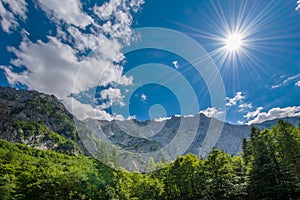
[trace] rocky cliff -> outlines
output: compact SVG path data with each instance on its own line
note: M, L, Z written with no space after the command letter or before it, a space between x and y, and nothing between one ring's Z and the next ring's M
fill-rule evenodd
M12 88L0 87L0 138L4 139L8 141L22 143L32 147L43 149L51 149L70 154L78 154L82 153L82 149L77 143L79 138L77 137L76 128L74 125L72 114L68 112L62 103L53 95L48 95L34 91L18 90Z

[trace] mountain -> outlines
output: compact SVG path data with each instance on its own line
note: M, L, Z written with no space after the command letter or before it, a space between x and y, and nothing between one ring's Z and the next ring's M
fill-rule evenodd
M201 156L205 156L214 146L225 151L230 154L238 154L241 150L242 140L249 136L251 126L245 125L235 125L221 122L216 119L207 117L203 114L199 114L191 117L184 117L174 116L169 119L158 121L149 121L141 122L134 119L123 121L102 121L91 119L81 122L74 117L54 95L48 95L34 91L20 90L0 86L0 138L7 140L7 141L20 143L40 149L48 149L73 155L84 154L94 154L102 149L104 145L113 144L114 147L106 147L105 150L110 151L117 149L121 155L125 151L133 154L121 158L121 160L129 160L128 156L132 159L135 154L142 154L148 152L152 155L156 155L158 160L164 157L172 160L181 154L191 153ZM261 129L269 127L276 124L278 119L255 125ZM284 119L297 126L300 121L299 117ZM108 155L101 154L101 159ZM152 152L159 152L157 155Z
M94 134L103 139L113 143L135 153L138 153L155 151L167 145L175 138L178 133L180 124L181 125L180 129L186 134L192 136L189 140L190 144L184 153L192 153L199 156L199 153L207 154L212 148L205 150L201 149L205 140L205 136L209 134L217 138L213 141L216 148L225 150L229 154L237 155L241 151L243 138L248 138L251 127L250 125L236 125L222 122L216 119L207 117L203 114L199 114L191 117L184 117L174 116L163 121L147 121L141 122L133 119L122 121L115 120L111 121L102 121L91 119L86 120L86 123L91 130L93 130ZM276 119L262 123L253 125L260 129L269 128L276 125L279 120L284 120L296 126L300 123L300 117L292 117L288 118ZM195 134L188 134L190 128L190 124L196 127ZM179 143L174 145L181 147ZM171 154L176 154L176 152L171 152Z
M248 137L251 127L244 125L233 125L228 123L224 123L213 118L206 117L203 113L192 117L180 117L174 116L164 121L149 121L141 122L134 119L123 121L99 121L91 119L86 121L88 127L97 132L96 135L102 135L101 139L105 138L113 143L123 147L127 150L131 151L135 153L139 153L151 151L155 151L167 145L180 134L185 134L190 136L190 138L180 138L190 144L184 153L191 153L199 155L200 148L204 140L207 133L220 138L216 140L216 148L223 149L230 154L237 154L241 149L242 139ZM180 148L182 144L172 143ZM207 150L206 154L211 150Z
M73 116L55 96L41 93L34 91L18 90L6 87L0 87L0 138L7 140L7 141L20 143L40 149L49 149L64 153L75 155L83 153L83 149L80 145L80 141L73 120Z
M271 128L273 126L274 126L279 122L277 121L281 120L285 121L291 124L296 127L299 125L300 125L300 116L295 116L297 117L293 117L279 118L267 121L260 123L254 125L260 129L269 128Z

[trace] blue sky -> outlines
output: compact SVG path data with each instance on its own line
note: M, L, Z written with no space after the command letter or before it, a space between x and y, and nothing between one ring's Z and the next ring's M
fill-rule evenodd
M300 14L296 0L250 0L207 0L203 1L195 0L184 1L130 0L90 1L70 0L61 1L57 0L16 1L0 0L0 67L0 85L36 90L44 93L55 94L79 119L92 118L111 120L116 119L136 118L142 120L180 115L196 114L200 112L212 117L222 118L222 114L227 122L243 124L259 123L273 118L282 117L300 116ZM163 49L146 48L124 53L123 49L128 47L136 41L135 28L152 27L169 29L181 33L195 41L206 51L206 55L213 61L224 87L225 96L219 95L225 103L222 109L213 105L210 93L221 94L221 91L210 91L206 78L201 75L188 59ZM186 84L196 95L196 100L189 96L179 96L184 93L176 93L175 89L184 88L182 82L185 78ZM133 74L144 64L159 68L158 73ZM167 80L172 80L172 86L168 88L168 81L159 83L147 83L139 85L138 81L155 79L160 75ZM187 103L192 109L183 112L182 103ZM166 41L160 40L162 47ZM195 49L187 49L192 53Z

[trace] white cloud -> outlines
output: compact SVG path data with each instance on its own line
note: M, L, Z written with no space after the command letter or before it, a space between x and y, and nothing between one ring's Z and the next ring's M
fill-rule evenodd
M299 87L300 87L300 81L299 81L294 84Z
M244 123L244 121L242 121L238 120L237 122L239 125L243 125Z
M123 106L126 104L123 101L124 97L121 93L120 89L110 87L110 88L103 90L100 93L100 97L102 100L106 100L103 104L99 106L102 109L106 109L112 106L113 105L118 105Z
M300 106L291 106L293 107L278 108L280 107L273 108L267 112L264 112L258 113L254 119L249 121L247 124L250 125L264 122L266 121L275 119L280 118L291 117L300 116Z
M93 9L95 15L105 22L101 28L105 33L110 35L111 38L120 39L127 44L130 42L130 37L132 33L132 31L130 27L132 23L132 16L129 12L137 12L140 8L141 5L144 4L144 0L130 0L132 1L124 0L109 0L111 1L105 3L101 6L99 6L95 5Z
M161 117L159 118L153 119L153 121L160 122L167 121L165 120L169 120L172 118L170 117Z
M131 12L135 12L138 10L136 5L129 5L134 1L116 0L112 0L104 5L112 8L113 11L107 19L103 20L104 26L96 24L92 17L96 15L89 15L83 11L82 6L79 0L68 0L64 1L56 0L37 0L38 4L56 24L57 32L57 37L49 36L47 42L39 40L35 43L28 40L26 34L18 48L8 48L8 50L15 54L16 58L11 61L11 66L0 66L5 71L8 81L11 85L22 84L31 89L50 94L54 94L65 103L68 108L72 112L70 104L72 98L69 97L71 93L77 94L98 86L107 86L108 84L119 85L131 85L134 78L123 76L123 67L118 64L125 58L121 51L122 45L120 41L128 41L132 33L131 28L132 19ZM86 104L81 104L79 101L75 100L73 113L80 119L91 117L110 120L115 119L122 119L122 116L116 115L112 116L104 111ZM122 93L114 89L114 94L108 94L111 90L102 92L102 97L106 97L109 103L117 102L121 105ZM17 10L14 6L17 2L24 2L23 1L9 1L15 12L19 15L25 16L26 9ZM90 24L92 26L89 33L83 32L82 28ZM92 56L87 56L79 53L85 53L90 50L93 50ZM26 67L25 71L20 72L14 68ZM107 10L97 10L99 16ZM142 5L143 1L137 0L138 5ZM65 24L65 29L62 28L61 21ZM110 26L105 25L109 22ZM2 4L3 0L0 5L0 10Z
M69 24L72 24L79 27L85 27L93 22L93 19L88 15L82 11L82 6L80 0L38 0L39 4L43 10L47 13L50 18L55 18L59 20L63 20Z
M255 111L249 112L245 115L243 117L247 119L253 118L260 114L260 113L263 108L264 107L258 107Z
M19 25L17 21L18 16L19 17L24 20L28 17L26 16L27 8L27 4L25 0L0 0L0 23L3 30L4 31L8 33L9 33Z
M238 112L245 112L247 110L251 109L253 107L251 103L245 103L241 104L237 107L239 108Z
M276 85L272 85L271 88L273 89L278 88L282 86L282 84L278 84Z
M179 67L178 61L173 61L172 64L174 65L175 69L178 69Z
M134 12L138 12L136 11L140 10L141 6L146 2L143 0L131 0L129 6L130 4L130 6Z
M89 118L91 118L101 120L106 120L110 121L114 119L115 118L108 113L103 110L94 108L89 104L84 104L80 102L73 98L65 98L63 101L63 103L69 111L72 111L73 115L75 115L79 120L83 120Z
M126 120L132 120L136 119L136 115L132 115L134 116L128 116Z
M252 103L244 103L238 106L239 108L238 112L245 112L245 111L250 109L253 108Z
M112 82L120 82L128 83L126 78L122 77L122 68L114 65L110 61L103 59L99 59L96 57L92 57L85 60L78 60L75 55L76 51L69 46L61 42L56 38L48 36L49 42L45 43L39 40L37 43L33 43L27 40L23 41L20 45L18 49L10 48L9 50L15 54L18 58L10 62L15 66L26 66L27 70L21 73L15 73L7 67L5 70L9 83L13 85L20 83L25 85L32 89L47 93L56 94L59 98L63 98L67 96L72 92L77 93L81 92L97 85L106 85ZM80 74L76 75L80 67L85 70L80 70Z
M226 106L230 107L233 106L234 106L239 102L245 98L245 96L243 96L242 92L237 92L235 96L232 98L227 97L226 99L228 102L227 101Z
M132 32L130 26L132 22L132 16L130 15L130 11L127 6L125 0L109 0L111 1L105 3L101 6L94 6L94 13L102 20L107 22L103 24L102 29L105 33L110 35L113 38L121 38L125 43L129 43Z
M72 89L73 81L79 66L78 64L72 48L60 42L55 38L49 36L49 42L45 43L39 40L36 44L26 40L20 44L19 49L11 48L8 49L18 57L10 63L17 67L26 66L27 70L17 74L8 68L5 69L7 79L11 85L14 85L20 83L25 85L32 89L47 93L53 93L60 98L66 97Z
M82 103L75 99L71 97L70 97L63 99L63 104L65 105L68 110L72 111L73 114L80 120L84 120L90 118L96 119L99 120L105 120L109 121L114 120L124 120L123 116L119 115L113 115L113 116L101 109L95 108L90 105L91 104L86 104Z
M6 74L8 81L11 85L15 85L19 83L25 85L30 89L31 89L50 94L54 94L60 99L65 99L72 93L78 93L99 85L106 85L113 82L120 84L129 84L132 82L132 78L123 77L122 73L123 69L119 66L113 65L111 61L94 57L82 60L78 60L75 55L76 51L69 46L60 42L57 38L49 37L49 42L45 43L41 41L34 43L26 40L22 42L18 49L10 48L10 49L18 58L12 61L13 66L26 66L27 70L19 73L14 72L10 67L2 67ZM78 112L81 117L92 113L87 109L86 114ZM80 72L80 74L77 74L79 68L84 68ZM108 120L110 120L106 114L102 115ZM97 111L98 114L104 113ZM89 117L94 117L93 115Z
M94 6L94 13L103 20L108 20L115 16L115 13L118 12L120 7L123 8L123 7L126 8L126 2L122 0L110 0L110 1L105 3L101 6Z
M276 85L272 85L271 89L272 88L273 89L281 87L285 85L289 82L296 79L300 78L300 74L299 74L289 77L286 79L281 83Z
M218 110L218 109L213 107L213 108L208 107L207 109L206 109L199 112L207 116L208 117L212 117L218 119L222 118L223 114L224 116L224 111Z
M299 11L300 9L300 0L298 0L297 3L296 11Z
M147 96L145 94L141 94L141 99L144 103L147 99Z

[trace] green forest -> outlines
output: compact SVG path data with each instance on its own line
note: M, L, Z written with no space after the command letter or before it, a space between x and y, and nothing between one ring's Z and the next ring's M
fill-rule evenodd
M0 140L0 199L28 199L32 200L39 199L140 199L272 199L300 199L300 126L295 127L285 121L279 121L277 125L269 129L260 130L255 127L251 129L250 138L243 140L241 155L228 155L224 151L214 148L208 156L200 159L195 155L189 154L179 157L172 163L164 166L160 163L149 162L149 167L156 170L148 174L132 173L121 170L115 170L104 165L92 157L71 155L48 150L40 150L20 144Z

